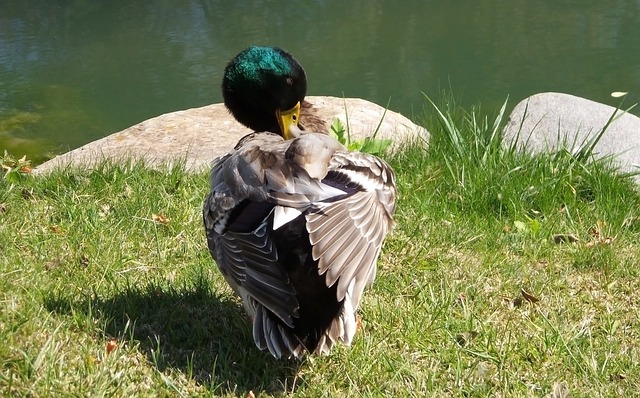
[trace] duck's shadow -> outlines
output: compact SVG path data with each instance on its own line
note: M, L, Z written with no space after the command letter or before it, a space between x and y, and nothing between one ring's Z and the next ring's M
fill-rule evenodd
M213 294L206 283L201 282L192 287L170 288L149 285L143 288L130 287L111 297L104 299L94 297L79 302L62 298L45 298L45 306L51 311L61 313L81 312L104 325L103 332L107 337L114 337L125 342L138 343L141 350L161 372L168 368L178 369L201 385L206 386L216 393L247 391L277 393L291 390L297 384L295 378L301 363L297 360L276 360L267 353L259 351L254 345L249 322L238 302Z

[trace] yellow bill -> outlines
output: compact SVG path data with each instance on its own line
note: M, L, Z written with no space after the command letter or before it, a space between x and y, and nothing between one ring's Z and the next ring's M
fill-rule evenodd
M283 137L287 140L295 138L294 132L290 131L292 126L298 127L298 123L300 116L300 102L297 102L294 107L286 111L276 110L276 115ZM295 130L298 131L297 127Z

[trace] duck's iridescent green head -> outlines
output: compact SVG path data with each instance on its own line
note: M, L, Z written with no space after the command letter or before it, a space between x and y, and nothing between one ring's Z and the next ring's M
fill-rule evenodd
M226 106L239 122L255 131L270 131L286 137L287 133L282 120L288 118L296 123L299 116L294 109L305 97L307 84L305 72L301 65L287 52L279 48L252 46L243 51L230 61L225 69L222 86L223 97Z

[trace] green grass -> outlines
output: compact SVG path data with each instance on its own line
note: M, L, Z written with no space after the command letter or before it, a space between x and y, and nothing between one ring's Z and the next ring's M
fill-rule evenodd
M433 135L428 148L418 141L387 157L398 173L399 197L396 227L385 244L375 285L366 292L361 312L362 326L351 348L337 347L330 356L307 358L301 361L277 361L254 347L247 318L209 257L201 224L201 203L208 189L207 174L188 175L180 166L160 173L137 163L121 165L104 164L94 171L62 170L38 178L20 172L15 161L6 169L11 178L0 178L0 390L4 396L46 397L51 396L246 396L250 390L257 396L464 396L546 396L561 382L574 397L635 396L640 390L640 292L638 265L640 261L640 194L628 177L616 176L607 162L573 158L569 151L544 155L526 155L500 145L500 115L494 120L444 105L441 118L433 117L424 122ZM553 236L578 238L576 242L555 244Z

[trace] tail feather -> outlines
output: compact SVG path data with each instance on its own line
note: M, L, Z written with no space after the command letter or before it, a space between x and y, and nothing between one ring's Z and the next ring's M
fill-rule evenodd
M351 283L343 300L339 315L331 322L325 330L318 331L320 336L315 347L305 347L303 343L307 336L296 336L296 329L288 327L277 317L260 304L254 301L253 335L256 346L262 350L266 349L276 358L289 358L294 357L299 358L306 349L314 353L327 355L335 344L337 342L350 346L357 329L355 310L352 297L355 283Z
M352 341L357 329L357 324L352 300L353 282L349 287L342 306L340 314L330 325L320 338L317 346L314 352L316 354L328 354L336 342L339 342L348 346L351 345Z
M255 312L253 320L253 335L254 341L257 347L262 350L268 349L274 357L279 359L283 357L288 358L293 356L297 358L302 354L303 347L293 333L293 330L282 324L280 320L274 315L264 308L261 304L257 304L255 308Z

